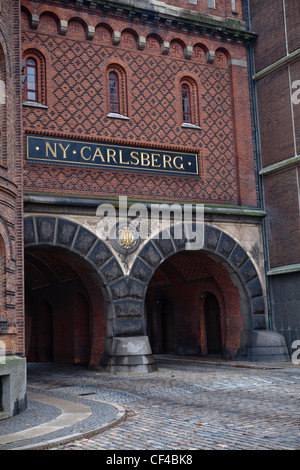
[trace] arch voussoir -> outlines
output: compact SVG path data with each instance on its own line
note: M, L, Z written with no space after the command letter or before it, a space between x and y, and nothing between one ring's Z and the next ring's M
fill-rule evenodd
M59 217L38 215L36 216L28 216L24 218L24 247L39 245L50 245L69 250L77 254L83 258L94 267L102 279L106 284L106 279L102 272L102 268L110 259L114 259L114 263L118 263L108 246L89 230L73 221ZM121 270L120 266L118 265L119 270ZM115 271L118 269L115 266Z

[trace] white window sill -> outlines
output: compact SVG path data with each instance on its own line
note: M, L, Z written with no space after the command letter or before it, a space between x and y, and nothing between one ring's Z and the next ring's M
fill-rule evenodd
M107 117L117 118L122 119L128 120L130 119L126 116L116 113L110 113L106 115L108 116Z
M23 102L24 107L25 106L29 106L43 109L48 109L48 106L42 104L37 102L33 102L27 101L25 102Z
M183 123L182 123L181 127L188 128L197 129L201 130L201 127L191 123L187 123L185 122Z

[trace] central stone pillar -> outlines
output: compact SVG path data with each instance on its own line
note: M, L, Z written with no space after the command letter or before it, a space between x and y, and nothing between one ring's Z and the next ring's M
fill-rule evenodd
M126 337L114 337L106 339L105 354L106 359L104 369L108 372L125 372L146 373L156 371L157 369L152 353L151 347L149 341L148 336L128 336Z

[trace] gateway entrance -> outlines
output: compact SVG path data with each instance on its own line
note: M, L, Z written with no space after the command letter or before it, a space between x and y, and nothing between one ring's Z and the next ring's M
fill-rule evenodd
M100 287L95 280L95 276L91 267L77 255L69 251L54 247L40 246L26 249L25 254L26 315L26 354L28 362L45 362L89 364L99 364L103 350L105 335L104 302Z
M221 324L220 319L220 308L217 297L211 293L207 293L204 303L204 316L206 339L206 348L208 354L222 354Z
M169 353L173 354L198 356L210 354L230 357L235 355L240 345L240 335L243 328L242 317L240 313L240 294L223 265L214 260L203 252L185 251L172 256L162 263L154 274L149 285L146 297L147 323L147 332L153 353L158 354Z

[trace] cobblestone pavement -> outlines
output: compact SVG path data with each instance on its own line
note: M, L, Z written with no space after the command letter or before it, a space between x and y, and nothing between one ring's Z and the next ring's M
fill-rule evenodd
M60 386L49 385L52 391L84 396L90 399L114 402L126 408L127 416L120 424L97 435L54 447L57 450L196 450L204 449L211 450L231 449L236 450L293 450L300 449L300 426L299 409L300 387L300 367L291 367L287 364L284 368L260 367L228 367L225 362L221 365L186 362L166 362L158 361L159 371L149 374L138 374L131 376L124 374L89 373L85 375L84 380L78 383L69 379L65 384L60 379Z

